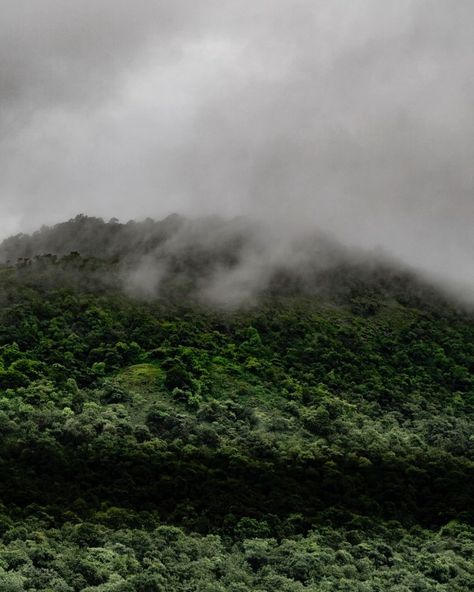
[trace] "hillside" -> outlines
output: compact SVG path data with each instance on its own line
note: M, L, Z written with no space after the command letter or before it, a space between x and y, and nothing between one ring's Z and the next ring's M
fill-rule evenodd
M80 216L68 223L6 240L0 247L0 420L1 503L0 590L53 590L61 592L250 591L466 592L474 585L473 473L474 447L474 316L412 273L386 260L368 260L324 239L299 241L286 256L269 257L272 246L242 220L192 223L174 216L158 222L120 224Z

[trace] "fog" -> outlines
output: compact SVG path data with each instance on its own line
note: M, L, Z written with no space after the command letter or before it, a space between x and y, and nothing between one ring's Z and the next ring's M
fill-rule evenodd
M435 277L474 291L474 194L473 190L474 102L474 4L469 0L401 0L393 3L376 0L215 0L123 1L3 0L0 31L0 238L64 220L80 213L122 219L163 218L174 211L194 218L215 214L229 217L245 215L271 228L264 258L250 262L254 274L262 275L268 256L276 257L291 238L317 229L345 244L384 251ZM228 277L228 283L242 285L241 277Z

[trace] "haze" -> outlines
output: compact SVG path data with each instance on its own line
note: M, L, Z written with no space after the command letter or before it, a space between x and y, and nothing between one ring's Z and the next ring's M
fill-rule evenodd
M333 0L119 1L3 0L0 31L0 237L64 220L80 212L120 220L163 217L175 211L189 216L242 215L268 222L279 233L300 234L316 227L346 244L381 249L436 277L462 284L474 293L474 194L473 190L474 100L474 3L469 0L398 0Z

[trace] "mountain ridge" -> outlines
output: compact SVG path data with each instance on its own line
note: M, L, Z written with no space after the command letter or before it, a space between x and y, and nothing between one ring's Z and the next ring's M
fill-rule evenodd
M121 223L112 218L109 222L81 214L66 222L43 228L31 234L18 234L0 242L0 260L5 268L40 261L56 262L77 253L83 260L103 261L115 275L114 284L119 282L130 295L148 298L164 295L192 296L197 301L220 305L238 306L273 295L298 294L315 295L329 300L346 301L359 293L373 302L379 296L388 299L420 298L441 305L447 301L452 306L462 306L444 287L405 265L386 256L345 247L320 234L308 235L295 239L277 240L258 225L244 218L226 219L215 217L192 220L173 214L157 222L149 218L141 222ZM367 312L372 306L367 302Z

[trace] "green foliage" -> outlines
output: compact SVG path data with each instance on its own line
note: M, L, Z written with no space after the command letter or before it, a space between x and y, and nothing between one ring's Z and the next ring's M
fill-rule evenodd
M360 285L348 299L329 304L321 299L296 296L264 300L257 308L227 312L192 305L177 308L164 301L138 302L95 281L98 263L75 256L5 268L0 276L0 493L0 591L192 591L404 591L463 592L473 587L473 489L474 323L471 315L452 306L419 302L409 295L385 298L371 288L366 295ZM60 266L83 277L74 289L61 286L47 270Z
M416 528L408 530L395 523L366 523L362 530L353 522L343 528L323 527L298 537L262 538L240 530L232 541L215 534L205 536L187 533L179 528L158 524L143 528L138 521L132 526L101 526L88 522L77 524L65 521L60 528L52 528L44 520L29 517L23 520L21 529L14 524L0 545L0 590L11 591L100 592L106 590L140 592L145 590L175 592L200 590L246 592L260 591L327 592L334 590L377 591L423 590L429 592L465 592L471 588L474 575L472 560L474 532L466 526L457 527L455 536L448 536L445 531L434 532Z

